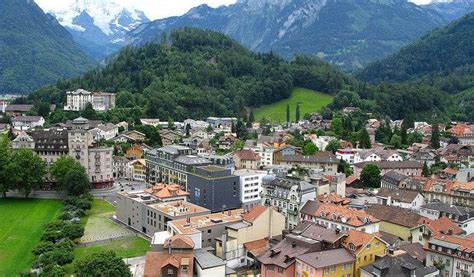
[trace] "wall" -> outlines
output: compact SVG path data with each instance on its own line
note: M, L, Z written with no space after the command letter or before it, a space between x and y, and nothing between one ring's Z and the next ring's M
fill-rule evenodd
M386 232L397 236L401 238L406 241L409 241L410 235L411 237L410 229L407 227L402 226L391 223L384 221L380 221L379 224L380 227L380 231Z
M376 238L373 238L370 243L366 244L371 246L368 250L364 245L364 249L360 250L358 254L356 256L356 260L354 270L354 276L358 277L359 275L360 277L360 268L371 264L375 261L375 255L382 256L385 254L386 246L383 242ZM374 244L378 243L379 245L377 246Z

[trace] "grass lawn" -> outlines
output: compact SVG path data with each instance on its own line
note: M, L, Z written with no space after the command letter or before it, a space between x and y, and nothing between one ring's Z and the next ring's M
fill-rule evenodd
M316 92L312 90L301 88L295 88L292 93L291 97L269 105L265 105L255 110L255 117L257 121L263 118L271 120L275 123L281 122L282 123L286 121L286 108L288 103L290 106L290 117L293 122L295 119L296 104L300 102L300 113L301 119L307 113L311 113L319 111L322 107L331 103L333 98L332 96L320 92Z
M51 200L27 199L0 199L0 276L17 276L21 273L29 270L33 261L34 256L31 254L31 250L38 244L43 233L43 226L58 217L63 207L61 201Z
M119 240L112 241L88 246L84 247L76 247L74 251L75 259L79 260L92 254L99 252L103 250L111 250L115 252L119 257L124 258L129 258L133 257L142 256L146 254L146 252L150 250L150 242L140 237L133 236L135 237L129 237Z

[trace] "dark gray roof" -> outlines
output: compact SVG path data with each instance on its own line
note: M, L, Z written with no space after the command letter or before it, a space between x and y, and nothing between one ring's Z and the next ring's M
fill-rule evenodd
M281 161L288 162L297 162L306 163L310 162L315 163L329 163L336 164L340 162L340 161L336 156L331 153L327 152L319 152L314 155L286 155L281 158Z
M273 186L281 188L290 189L294 186L298 186L301 191L311 190L316 188L311 184L307 182L298 179L294 179L277 177L269 183L267 184L263 184L263 186Z
M351 263L355 261L355 258L351 254L351 253L344 248L336 249L318 252L309 253L298 256L297 258L305 263L310 265L315 268L322 268L333 265L340 264Z
M6 112L15 112L17 111L22 112L26 112L32 109L33 107L33 105L31 104L9 104L11 105L7 105L7 106L5 109Z
M414 269L415 271L415 276L424 276L430 273L434 273L439 270L434 267L425 267L422 262L419 261L408 254L405 254L397 256L392 256L388 255L381 258L374 262L372 265L361 268L365 271L373 274L373 276L404 276L411 277L411 270ZM376 271L382 273L379 275L375 275Z
M359 167L357 168L362 168L367 165L372 164L377 165L379 168L384 169L408 168L420 168L420 170L423 166L424 165L416 161L379 161L377 162L363 162L354 164L354 166Z
M208 160L204 158L198 156L188 155L182 155L177 157L175 157L177 158L173 161L188 165L198 165L208 164L212 163Z
M301 213L305 214L309 214L311 215L315 213L319 206L319 205L320 204L313 200L308 200L303 206L300 210Z
M424 249L423 250L423 245L419 243L411 243L409 244L403 244L399 246L399 250L400 249L404 251L408 254L422 262L424 261L426 257L426 253Z
M386 242L390 245L395 245L396 243L401 241L401 238L397 236L386 232L380 231L379 230L380 237L382 240Z
M470 217L474 217L474 209L470 209L472 208L458 206L446 204L441 202L431 202L433 203L428 203L422 206L421 208L429 209L447 213L461 216L465 215L469 215Z
M418 196L419 192L410 190L397 189L381 188L380 188L377 194L378 197L382 197L386 198L390 197L395 200L406 203L410 203L414 201L414 199Z
M194 257L196 261L202 269L206 269L221 266L225 266L226 264L222 259L214 255L203 249L198 249L194 250Z
M163 152L176 155L179 154L179 150L189 150L190 148L185 146L175 145L170 145L159 148L158 150Z
M398 183L408 178L407 176L394 171L388 171L382 178L382 180L397 182Z

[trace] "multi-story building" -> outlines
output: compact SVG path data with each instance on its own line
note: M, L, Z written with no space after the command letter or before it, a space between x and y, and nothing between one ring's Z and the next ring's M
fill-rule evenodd
M424 266L423 262L418 260L408 253L401 250L397 250L390 253L374 262L373 264L360 268L361 274L362 277L386 277L390 276L405 277L410 277L414 276L421 277L434 277L439 276L440 271L435 266L428 267Z
M299 222L298 212L303 205L308 201L316 198L316 188L311 184L307 182L295 179L275 177L269 175L263 177L262 184L262 203L267 206L272 206L277 208L286 218L286 227L289 229L293 229Z
M208 117L206 121L208 124L214 127L223 126L230 126L234 123L235 125L237 122L237 118L231 117Z
M244 149L243 150L235 151L234 156L235 165L237 169L259 169L261 165L261 156L256 153L252 150Z
M43 117L41 116L18 116L12 119L12 125L14 129L21 130L28 130L36 127L40 127L44 125L45 121Z
M285 217L274 209L275 208L258 205L242 215L242 221L225 227L227 231L223 233L222 238L216 238L217 242L215 247L217 256L227 261L227 266L231 268L237 268L243 266L247 266L252 264L253 260L248 256L244 245L247 243L280 235L285 228Z
M247 169L238 170L234 171L234 175L239 176L240 180L239 185L240 183L240 200L242 203L242 208L246 209L250 209L255 206L261 203L262 181L263 177L267 175L266 171L259 171Z
M285 155L279 160L278 164L289 167L298 166L307 169L319 169L323 172L327 174L337 174L337 167L340 161L336 156L329 152L317 152L316 154L308 156L302 155Z
M214 247L216 242L216 238L221 238L227 226L243 221L243 215L244 211L241 209L236 210L230 210L223 212L197 216L194 216L168 222L168 230L172 235L181 234L187 236L193 240L196 249L210 247Z
M424 203L424 196L419 192L411 190L398 189L380 188L376 195L378 204L399 207L412 210L419 210Z
M33 138L25 132L23 131L21 131L17 136L11 143L12 150L13 149L19 149L24 148L33 150L35 147L35 142Z
M168 185L170 186L159 185L146 191L136 192L118 192L116 198L116 218L124 224L150 237L151 237L157 232L168 230L168 222L175 220L201 215L206 215L210 213L208 209L186 202L187 193L179 189L179 186Z
M328 204L323 203L307 202L305 206L300 211L300 221L311 221L331 229L337 229L342 231L357 230L368 233L375 233L379 231L379 219L362 210L353 209L346 206L337 205L332 203Z
M338 149L335 154L336 156L339 160L343 160L349 164L352 165L355 163L355 155L357 154L358 150L359 149Z
M94 110L99 111L107 111L111 109L115 108L116 103L116 99L115 94L111 93L101 92L97 92L92 95L92 105Z
M375 162L363 162L354 164L354 176L359 178L362 171L365 166L371 164L378 166L381 171L381 174L384 175L390 171L394 171L403 175L410 176L421 176L422 172L423 164L415 161L379 161Z
M79 89L75 91L70 91L66 92L66 104L64 107L64 111L79 111L84 110L88 103L91 103L94 110L99 111L106 111L111 109L115 107L115 94L102 92L93 93L82 89Z
M474 242L471 240L448 235L438 235L429 240L427 246L424 248L427 253L426 258L426 262L427 266L435 266L441 269L441 276L448 276L465 277L474 275Z
M421 217L413 211L412 211L398 207L374 204L365 210L367 213L379 220L379 230L383 232L389 233L396 236L405 241L411 242L411 228L416 227Z
M426 181L424 185L423 192L425 196L427 202L440 202L452 205L466 206L467 207L474 208L474 182L467 182L469 183L447 180L431 179Z
M355 259L349 251L344 248L334 249L325 251L308 253L300 255L296 257L296 268L295 272L297 277L310 276L323 276L334 277L345 276L349 277L353 276L354 264Z
M130 173L130 178L136 181L145 181L146 179L146 161L143 159L136 159L138 160L133 160L129 162Z
M430 219L435 220L439 219L443 217L447 217L454 222L468 234L474 233L474 209L460 206L452 205L440 202L431 202L433 203L428 203L422 206L419 211L420 215Z
M369 150L359 150L355 155L354 159L354 163L366 162L387 161L393 161L397 162L405 160L402 157L398 152L391 150L367 149Z

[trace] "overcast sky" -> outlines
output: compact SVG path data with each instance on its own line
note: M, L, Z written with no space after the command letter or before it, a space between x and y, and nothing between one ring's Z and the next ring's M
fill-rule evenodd
M165 17L181 15L185 13L191 8L205 3L213 7L217 7L221 5L228 5L236 2L236 0L114 0L117 2L128 7L132 6L145 12L148 17L152 20ZM35 0L45 11L52 10L57 10L68 6L76 0ZM428 3L432 0L412 0L413 3L424 4Z

